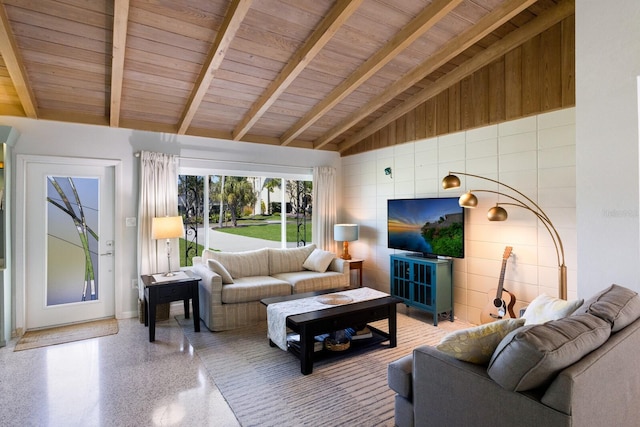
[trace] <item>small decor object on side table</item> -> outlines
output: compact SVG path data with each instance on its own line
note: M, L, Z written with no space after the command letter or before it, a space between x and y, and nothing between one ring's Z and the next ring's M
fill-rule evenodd
M141 277L145 287L144 292L144 301L145 307L144 312L145 326L149 326L149 342L155 341L156 305L162 303L169 303L175 301L184 300L184 308L185 318L189 319L189 298L192 302L194 327L195 332L200 332L199 294L198 289L198 284L201 277L195 276L190 270L180 271L169 277L163 274L143 275Z

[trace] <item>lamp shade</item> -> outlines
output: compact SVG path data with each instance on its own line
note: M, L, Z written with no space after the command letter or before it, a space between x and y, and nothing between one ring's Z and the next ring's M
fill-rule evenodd
M184 230L182 216L174 216L168 217L156 217L152 219L152 239L168 239L182 237L184 236Z
M460 180L456 175L450 174L449 173L442 181L442 185L443 189L447 190L448 189L459 188L461 184L460 185Z
M347 242L354 241L358 240L359 230L359 226L356 224L334 224L334 240L338 241Z
M476 196L472 193L468 192L460 196L459 201L459 205L464 208L474 208L478 205L478 200Z
M508 215L507 211L503 208L497 205L491 208L490 208L487 214L488 220L491 221L503 221L507 220L508 216Z

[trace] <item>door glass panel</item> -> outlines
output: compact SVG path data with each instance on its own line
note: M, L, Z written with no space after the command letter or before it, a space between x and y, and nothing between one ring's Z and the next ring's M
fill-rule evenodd
M88 178L47 176L47 272L46 305L50 306L95 300L99 298L98 265L99 186L99 178Z

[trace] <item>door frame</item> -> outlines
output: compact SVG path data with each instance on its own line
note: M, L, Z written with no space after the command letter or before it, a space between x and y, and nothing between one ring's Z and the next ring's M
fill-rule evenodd
M49 156L16 154L16 178L15 255L15 329L17 337L23 335L25 331L27 302L26 297L26 274L28 255L26 246L26 203L27 171L29 163L40 163L105 167L114 167L114 238L115 242L114 267L114 292L115 318L122 318L123 303L122 298L123 292L121 279L122 273L122 247L123 225L121 220L123 216L122 189L122 161L115 159L104 159L80 157Z

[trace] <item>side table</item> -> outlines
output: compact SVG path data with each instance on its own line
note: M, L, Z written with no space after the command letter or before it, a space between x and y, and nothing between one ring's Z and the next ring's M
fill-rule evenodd
M200 332L199 298L198 285L201 277L195 276L190 270L176 272L174 277L166 277L162 274L144 275L141 276L145 288L144 293L145 314L144 312L145 326L149 326L149 342L155 341L155 332L156 308L157 304L168 303L180 300L184 300L184 306L185 318L189 319L189 299L192 299L193 316L194 328L195 332Z
M364 260L360 259L352 259L346 261L349 262L350 267L350 271L354 271L357 270L358 272L358 287L362 287L362 283L363 265Z

